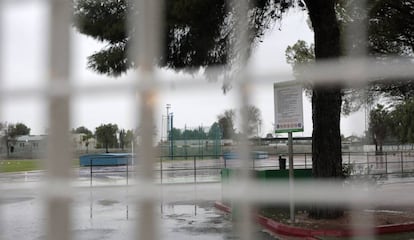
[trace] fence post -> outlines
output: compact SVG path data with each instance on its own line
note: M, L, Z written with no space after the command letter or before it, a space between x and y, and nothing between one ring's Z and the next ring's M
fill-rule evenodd
M196 169L197 171L196 166L196 156L193 157L194 161L194 183L198 182L197 181L196 176Z
M161 155L160 160L160 183L163 184L163 158Z
M305 161L305 170L307 167L307 155L308 154L304 153Z
M92 188L92 158L90 158L90 185Z
M351 152L349 150L348 155L348 165L350 165Z
M369 153L368 151L366 155L367 157L367 173L369 176L370 172L369 159Z
M385 152L385 174L388 174L388 169L387 156L387 152Z
M401 163L401 174L403 174L403 169L404 171L403 164L403 153L401 150L401 155L400 159Z
M126 185L128 186L129 171L129 158L127 158L126 161Z

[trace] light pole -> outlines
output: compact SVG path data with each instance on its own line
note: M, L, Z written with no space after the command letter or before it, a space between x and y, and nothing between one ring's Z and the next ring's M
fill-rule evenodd
M173 134L173 113L170 113L170 119L171 117L170 122L170 146L171 153L170 155L172 160L174 157L174 151L173 140L174 142L173 137L174 137Z
M171 132L170 125L170 116L169 111L171 107L171 105L170 104L166 104L167 116L167 129L166 127L167 135L168 151L168 152L171 157L170 141L171 140L170 137L170 130Z

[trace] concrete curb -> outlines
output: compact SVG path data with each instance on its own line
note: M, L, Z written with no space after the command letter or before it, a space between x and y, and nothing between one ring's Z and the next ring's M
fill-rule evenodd
M377 226L372 229L345 229L341 230L329 229L324 229L316 230L297 227L291 226L277 222L273 220L257 214L255 217L257 223L261 225L271 232L287 236L298 237L304 238L309 240L314 239L319 236L330 237L343 237L362 236L366 236L372 234L378 235L405 232L414 231L414 222L410 222L401 224L397 224L383 225ZM231 208L220 202L215 202L215 207L220 210L231 214Z

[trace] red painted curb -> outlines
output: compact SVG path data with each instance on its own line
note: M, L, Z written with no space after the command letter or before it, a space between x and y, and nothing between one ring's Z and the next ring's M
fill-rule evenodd
M215 208L216 208L222 211L227 213L231 213L231 208L227 206L220 202L216 201L214 204Z
M313 239L317 236L336 237L366 236L367 235L374 234L378 235L405 232L414 231L414 222L411 222L400 224L383 225L374 227L373 229L342 229L344 230L327 229L315 230L291 226L285 224L279 223L273 220L257 214L256 217L256 222L258 223L270 231L274 233L283 235L287 236L302 237L308 239ZM231 214L231 208L227 206L220 202L215 202L215 207L220 210Z

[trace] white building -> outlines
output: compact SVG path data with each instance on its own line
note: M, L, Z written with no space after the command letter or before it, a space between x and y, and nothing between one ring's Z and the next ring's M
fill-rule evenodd
M45 135L22 135L24 136L19 136L14 139L10 140L8 145L9 151L9 157L24 158L38 158L42 157L45 153L46 147L46 140L47 136Z

